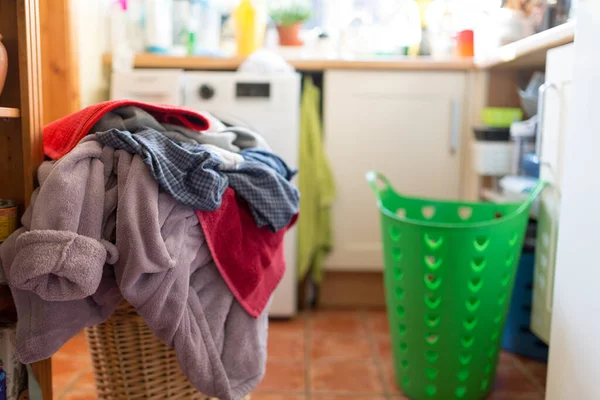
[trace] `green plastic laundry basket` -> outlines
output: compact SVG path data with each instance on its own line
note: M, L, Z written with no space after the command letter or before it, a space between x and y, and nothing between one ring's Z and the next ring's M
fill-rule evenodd
M503 331L532 202L546 184L540 182L523 203L502 204L453 202L413 198L398 195L381 173L369 172L367 178L377 198L380 211L384 254L386 298L397 382L407 396L414 400L477 400L485 398L493 386Z

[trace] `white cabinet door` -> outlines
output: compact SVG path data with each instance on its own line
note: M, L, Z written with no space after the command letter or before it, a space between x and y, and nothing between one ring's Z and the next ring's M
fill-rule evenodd
M337 191L337 199L333 209L334 249L327 261L328 269L351 270L382 270L382 261L379 216L374 197L365 180L367 170L376 170L386 175L397 190L403 194L437 198L458 198L460 190L461 143L466 75L462 72L407 72L327 71L324 78L324 122L326 150L333 169Z
M550 332L555 275L556 255L563 183L565 142L568 130L568 124L573 121L569 116L569 107L571 99L574 64L574 48L572 44L548 51L547 57L545 90L541 92L541 102L540 106L542 122L539 138L541 167L540 172L541 179L546 180L549 184L540 197L540 211L538 221L538 239L535 265L531 328L534 333L548 344L550 340Z

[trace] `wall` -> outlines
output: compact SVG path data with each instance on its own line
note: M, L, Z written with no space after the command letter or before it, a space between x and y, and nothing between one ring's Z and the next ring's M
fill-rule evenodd
M108 80L103 71L102 56L107 49L108 36L107 11L109 0L74 0L72 11L75 15L75 27L77 35L79 55L79 73L81 106L85 107L108 99Z

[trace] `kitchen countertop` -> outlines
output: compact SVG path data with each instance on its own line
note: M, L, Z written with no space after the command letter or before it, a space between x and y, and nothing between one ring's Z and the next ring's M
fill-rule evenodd
M519 41L501 47L485 57L476 59L466 58L449 58L441 59L430 57L399 57L377 56L366 58L313 58L303 57L286 59L295 69L302 71L346 70L424 70L445 71L536 68L542 68L545 64L546 50L573 42L574 38L575 22L569 22L562 25L531 36ZM219 58L191 56L175 56L151 54L136 54L134 61L134 68L167 68L193 70L236 70L245 59L240 57ZM103 59L104 64L110 65L112 60L111 54L104 54Z
M358 70L468 70L476 68L472 58L459 58L437 59L430 57L382 57L347 59L323 59L299 58L286 60L296 69L302 71L321 71L331 69ZM136 54L133 65L137 68L173 68L191 70L197 69L206 70L236 70L245 59L240 57L221 58L190 56L173 56L150 54ZM110 65L112 58L111 54L104 54L103 63Z

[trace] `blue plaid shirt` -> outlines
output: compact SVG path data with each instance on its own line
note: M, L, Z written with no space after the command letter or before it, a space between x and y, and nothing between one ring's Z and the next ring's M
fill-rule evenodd
M245 161L234 169L220 169L221 159L203 146L195 143L177 143L154 129L147 128L133 133L113 129L97 134L98 139L105 145L139 155L164 191L173 196L176 200L197 210L211 211L220 208L223 192L229 186L248 203L258 227L268 226L272 231L280 230L289 224L293 216L298 212L299 200L299 192L289 181L295 173L286 163L274 154L264 150L250 149L241 151Z

